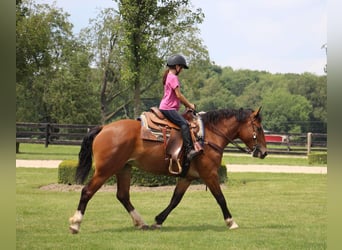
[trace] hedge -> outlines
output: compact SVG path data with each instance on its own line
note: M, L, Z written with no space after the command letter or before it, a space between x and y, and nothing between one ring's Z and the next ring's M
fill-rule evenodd
M176 184L177 178L169 176L158 175L154 175L146 172L135 167L133 167L132 172L131 185L144 186L150 187L159 186L172 185ZM75 179L76 170L78 162L74 160L65 160L60 163L58 169L58 183L63 184L70 184L68 185L76 184ZM227 171L226 166L222 165L219 169L219 173L220 183L225 183L227 179ZM114 185L116 182L116 177L114 176L107 180L106 185ZM85 182L86 184L94 173L94 165L89 173L89 174ZM202 181L200 180L193 183L202 183Z
M309 165L322 164L327 164L327 153L312 153L308 155L308 161Z

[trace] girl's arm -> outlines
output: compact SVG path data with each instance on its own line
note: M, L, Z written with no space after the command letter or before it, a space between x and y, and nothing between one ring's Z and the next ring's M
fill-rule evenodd
M181 92L179 87L178 86L175 90L175 92L177 97L184 106L190 109L195 110L195 105L189 102L186 98Z

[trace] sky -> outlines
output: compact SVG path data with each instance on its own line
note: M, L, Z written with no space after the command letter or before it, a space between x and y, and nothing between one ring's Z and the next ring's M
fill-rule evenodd
M193 8L201 8L205 16L203 23L199 25L200 31L199 36L208 50L211 61L222 67L231 67L235 70L242 69L265 71L272 73L302 73L307 72L319 75L324 75L324 67L327 61L326 49L321 47L327 43L327 0L213 0L192 0ZM36 0L35 3L46 3L51 4L55 2L56 6L70 14L69 20L74 26L74 32L78 33L81 29L87 26L90 18L95 18L101 9L115 6L114 0Z

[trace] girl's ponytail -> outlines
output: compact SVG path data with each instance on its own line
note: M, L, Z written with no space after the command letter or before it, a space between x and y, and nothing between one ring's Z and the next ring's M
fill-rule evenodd
M169 73L169 69L166 69L163 75L163 80L162 78L163 82L163 85L165 85L168 73Z

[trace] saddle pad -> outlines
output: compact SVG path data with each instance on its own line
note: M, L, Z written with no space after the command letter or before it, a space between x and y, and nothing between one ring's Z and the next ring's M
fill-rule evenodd
M146 116L145 117L145 113L146 112L142 113L138 119L139 120L140 120L142 128L141 129L141 138L145 140L156 141L160 142L164 142L164 134L160 127L156 126L151 127ZM169 138L170 134L170 129L166 129L165 134L166 138Z

